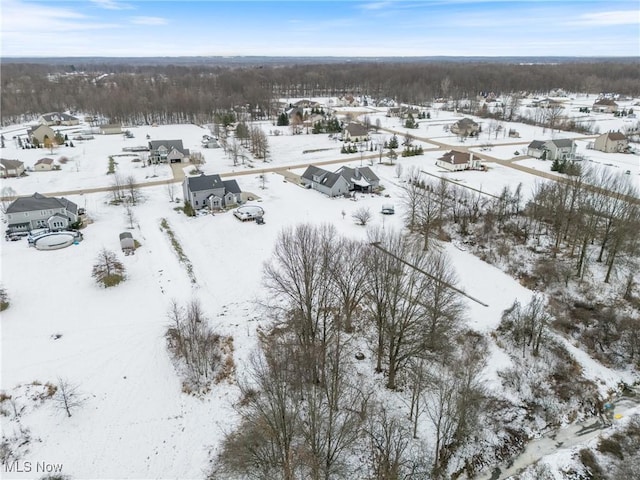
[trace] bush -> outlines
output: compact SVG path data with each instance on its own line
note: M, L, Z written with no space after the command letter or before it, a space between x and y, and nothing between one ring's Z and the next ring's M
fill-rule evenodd
M184 213L188 216L192 217L197 215L196 214L195 210L193 207L190 202L185 200L184 206L182 209Z
M0 286L0 311L2 311L6 310L9 306L10 305L7 291L6 290L3 286Z
M619 442L618 442L612 438L604 438L600 440L597 448L600 453L612 455L620 459L623 459L622 448Z

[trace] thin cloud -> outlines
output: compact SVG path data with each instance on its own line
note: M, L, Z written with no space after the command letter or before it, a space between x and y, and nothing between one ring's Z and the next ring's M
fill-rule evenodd
M130 23L140 25L149 25L153 26L166 25L170 22L165 18L160 17L144 16L136 16L130 18Z
M576 21L567 23L574 25L595 26L603 26L626 25L640 24L640 14L638 10L620 10L616 11L611 11L587 13L581 14Z
M381 2L377 2L367 3L359 5L360 8L364 10L378 10L389 7L389 6L393 5L393 2L387 1L379 1Z
M127 10L135 8L131 5L114 0L90 0L93 4L101 8L111 10Z

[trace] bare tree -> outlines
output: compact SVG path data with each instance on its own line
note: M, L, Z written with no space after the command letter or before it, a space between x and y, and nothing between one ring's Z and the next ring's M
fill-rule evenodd
M72 417L72 412L83 404L85 400L78 390L78 386L67 381L69 380L58 378L57 388L54 397L55 404L61 409L65 411L68 417Z
M401 163L398 163L396 166L395 170L396 176L397 178L401 178L403 171L403 167Z
M226 437L218 463L217 472L224 477L229 473L262 480L278 479L293 480L297 478L295 471L302 462L299 454L301 441L299 437L301 401L298 391L291 379L292 371L291 358L284 349L286 344L277 349L263 349L263 353L254 355L248 370L249 378L238 383L243 397L239 411L242 421L238 429Z
M93 265L92 276L96 281L98 283L106 288L117 285L125 279L125 267L118 259L115 253L104 248L99 253L96 259L96 264Z
M423 479L426 472L419 468L420 464L412 458L410 444L410 433L401 420L390 415L382 404L376 406L369 417L366 433L370 443L372 479L379 480L396 480L412 478L412 474L421 473Z
M434 366L429 377L429 387L423 392L429 397L425 399L426 413L435 430L433 474L436 478L447 478L446 471L451 459L458 449L465 444L472 433L479 428L480 413L483 409L485 395L480 379L481 372L485 365L484 347L473 337L471 342L466 342L458 359L445 365L441 364Z
M136 178L132 175L126 176L125 185L127 195L127 199L133 206L137 205L140 201L142 197L141 191L138 184L136 182Z
M320 374L324 360L325 347L330 337L335 331L335 314L336 300L332 283L332 277L329 272L333 262L335 227L328 225L319 227L303 224L293 228L283 230L279 235L272 258L264 267L264 283L275 299L279 299L283 302L278 308L282 309L288 324L294 333L297 342L310 358L317 358L318 364L308 372L317 378Z
M175 199L175 195L176 187L174 182L169 180L166 184L166 191L169 198L171 202L173 202L177 199Z
M504 312L502 321L500 325L500 330L511 332L514 341L516 345L522 348L522 355L525 356L526 348L530 347L533 355L537 356L551 318L546 312L546 302L542 296L538 295L534 295L529 303L523 308L517 299L515 300L511 307Z
M189 157L190 163L194 166L197 173L201 173L201 168L206 162L206 161L202 152L196 151L192 152Z
M111 190L113 198L113 203L117 204L121 203L125 195L126 182L120 173L115 173L113 177L113 181L111 186Z
M372 216L371 211L368 207L361 207L352 213L352 218L359 224L357 225L366 226Z
M6 214L8 206L17 198L17 193L12 187L8 186L3 186L0 195L2 199L0 203L0 209L1 213Z
M174 357L184 364L186 371L185 383L188 388L198 390L204 388L214 380L219 371L223 361L223 355L222 348L223 338L211 328L202 308L197 300L193 300L184 307L180 307L174 300L169 311L170 325L166 334L168 346Z
M563 106L558 104L559 105L551 105L544 110L544 117L546 121L547 126L553 131L562 115L564 108Z
M334 252L334 268L330 269L335 296L340 300L340 319L344 321L343 326L344 330L350 333L353 329L353 317L362 307L362 302L366 292L366 271L364 258L366 250L360 242L348 239L342 239L337 242Z
M125 215L129 224L129 228L132 229L134 228L134 223L136 219L135 216L132 206L132 205L129 201L125 201L124 204L125 211Z

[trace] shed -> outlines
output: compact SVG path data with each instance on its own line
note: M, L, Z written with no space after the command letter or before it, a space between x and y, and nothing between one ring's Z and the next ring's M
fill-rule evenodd
M121 247L124 252L130 252L134 250L135 249L135 245L133 237L131 233L129 232L124 232L119 234L119 236Z

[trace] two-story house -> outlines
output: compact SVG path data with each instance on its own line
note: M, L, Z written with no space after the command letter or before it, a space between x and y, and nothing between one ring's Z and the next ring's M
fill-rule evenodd
M154 164L161 163L180 163L184 161L188 161L190 153L188 149L184 148L182 140L160 140L156 141L149 141L149 162Z
M620 153L625 152L628 148L628 139L622 132L607 132L597 137L594 142L594 149L600 151L607 153Z
M569 160L575 158L576 144L572 139L555 139L544 141L534 140L528 145L527 152L528 155L533 157L545 160Z
M236 180L229 180L223 181L218 174L208 175L202 174L197 176L185 177L183 184L183 193L185 201L190 203L194 209L198 210L207 207L213 210L218 210L236 205L241 202L241 190Z
M22 232L27 232L39 228L48 228L51 230L62 230L68 228L73 224L77 222L79 217L78 208L76 204L65 198L47 197L39 193L35 193L31 196L27 197L20 197L15 200L7 207L6 214L7 229L9 233Z

